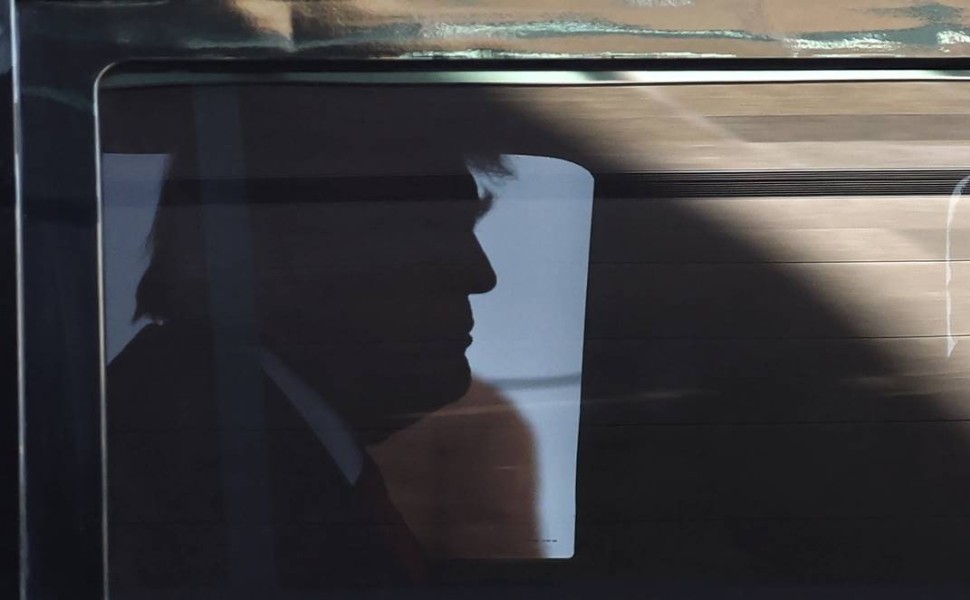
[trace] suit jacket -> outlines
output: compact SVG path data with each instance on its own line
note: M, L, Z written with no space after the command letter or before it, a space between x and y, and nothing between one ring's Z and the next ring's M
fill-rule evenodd
M151 325L142 330L109 367L107 392L109 533L111 586L115 591L131 588L218 588L229 585L234 573L265 569L266 564L245 564L271 558L272 586L307 589L406 582L414 572L416 544L391 504L378 473L368 463L362 483L350 484L317 438L272 380L260 373L264 427L258 432L228 429L219 407L213 347L204 334L172 325ZM256 528L236 526L231 508L241 502L264 507ZM268 477L256 492L234 489L227 468ZM255 546L263 559L239 553L239 544ZM243 531L260 531L264 541L240 539ZM226 447L248 448L238 457L227 456ZM242 462L254 456L263 458L263 465ZM237 435L235 446L226 446L226 435ZM269 500L261 505L248 495L261 495Z

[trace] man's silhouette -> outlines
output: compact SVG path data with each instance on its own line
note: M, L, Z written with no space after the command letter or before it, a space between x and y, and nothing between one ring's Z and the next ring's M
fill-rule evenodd
M314 177L266 176L289 158L297 161L318 142L313 136L278 130L268 121L247 132L245 178L233 180L208 179L198 166L205 159L186 150L174 157L151 236L152 260L137 290L138 314L152 320L109 366L107 392L111 574L115 587L220 587L241 570L266 568L255 559L240 558L238 505L250 506L248 526L270 550L274 580L283 587L312 588L421 580L426 572L421 549L388 498L379 473L363 449L464 395L471 381L466 354L473 322L468 295L488 292L496 283L495 275L473 232L476 221L486 208L460 148L421 137L407 152L374 151L374 140L355 140L335 162L351 166L336 175ZM249 417L234 421L237 401L257 408ZM264 506L255 497L269 495Z

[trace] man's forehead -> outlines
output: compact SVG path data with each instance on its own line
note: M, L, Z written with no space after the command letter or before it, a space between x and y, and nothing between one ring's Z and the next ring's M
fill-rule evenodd
M426 177L430 178L469 175L469 170L464 157L460 152L446 153L430 153L419 147L420 142L416 142L416 147L392 153L380 148L364 149L360 152L325 152L321 149L309 148L306 153L247 156L246 172L250 178L276 178L317 179L326 178L345 179Z
M177 156L170 169L169 175L174 178L235 179L242 177L252 180L346 180L420 178L463 177L471 175L463 152L455 150L431 150L422 146L421 140L416 140L411 148L390 149L381 147L339 148L323 143L313 146L282 148L271 145L248 145L241 157L240 164L226 165L225 172L200 172L198 164L185 155Z
M442 201L479 200L478 186L471 174L467 172L463 174L436 174L368 176L255 178L246 182L246 188L252 202L258 203L289 204L384 202L419 204Z

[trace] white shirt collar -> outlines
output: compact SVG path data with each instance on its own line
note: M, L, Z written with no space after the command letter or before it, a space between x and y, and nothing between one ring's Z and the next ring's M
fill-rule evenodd
M263 349L260 354L262 366L267 375L271 378L305 421L328 452L351 486L356 483L362 470L364 461L364 451L360 446L346 423L317 392L273 354Z

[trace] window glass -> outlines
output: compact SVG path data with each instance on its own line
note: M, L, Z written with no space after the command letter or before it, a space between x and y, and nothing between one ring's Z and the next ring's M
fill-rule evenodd
M967 224L962 198L969 177L966 84L952 81L578 85L461 85L319 81L265 83L225 79L220 84L106 86L100 93L109 566L112 596L123 598L258 590L279 597L304 597L324 589L421 585L422 594L526 582L572 590L682 583L960 581L966 578L967 439Z
M174 87L149 94L115 92L103 124L102 186L107 379L108 519L112 584L120 594L158 585L171 589L232 587L241 581L292 590L423 580L427 560L568 559L574 554L576 464L593 181L588 170L563 159L494 152L478 142L462 111L428 116L424 104L437 101L431 88L386 90L302 86ZM148 115L159 122L146 130L121 125Z

